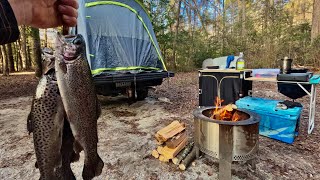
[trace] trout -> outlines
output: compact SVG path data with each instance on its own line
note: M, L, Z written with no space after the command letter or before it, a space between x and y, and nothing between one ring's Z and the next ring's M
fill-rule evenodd
M46 48L42 50L42 71L43 73L38 85L32 104L31 111L28 116L27 127L29 134L33 132L34 144L37 161L35 166L40 169L40 179L49 179L72 180L76 180L69 164L79 159L79 154L74 153L73 148L74 138L69 125L69 122L67 121L55 76L54 65L55 58L51 49ZM60 163L62 157L62 164Z
M86 60L85 41L81 35L72 36L74 35L62 36L58 33L57 40L55 68L58 86L60 91L61 97L72 132L75 138L74 149L77 154L83 150L85 155L82 176L84 180L88 180L100 175L102 171L104 164L97 151L98 136L97 129L97 121L101 112L100 105L95 90L89 65L87 59Z
M62 142L62 136L64 120L64 110L61 98L58 92L58 86L54 75L54 71L49 71L47 74L42 76L38 84L34 98L32 102L31 112L28 117L28 122L27 126L29 133L33 133L34 148L35 150L37 162L35 166L39 168L40 174L40 180L52 180L57 179L55 171L61 164L62 160L60 150Z

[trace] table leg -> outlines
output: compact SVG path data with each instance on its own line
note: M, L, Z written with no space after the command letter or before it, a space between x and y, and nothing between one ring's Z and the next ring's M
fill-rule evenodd
M310 104L309 111L309 115L308 130L308 134L311 134L314 128L315 113L316 101L316 89L314 84L312 84L311 89Z

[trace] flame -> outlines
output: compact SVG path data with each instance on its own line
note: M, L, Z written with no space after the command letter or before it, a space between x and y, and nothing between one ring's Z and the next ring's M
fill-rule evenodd
M222 102L224 102L224 100L223 100L218 97L216 97L215 103L215 107L213 111L212 112L211 118L214 119L224 120L229 121L239 121L241 118L240 114L236 112L238 111L234 110L237 109L236 107L234 108L235 105L231 104L229 104L225 106L221 106Z
M213 113L213 114L217 113L217 112L219 108L219 106L220 108L223 101L224 103L224 100L220 99L221 98L217 96L214 105L215 103L215 109Z

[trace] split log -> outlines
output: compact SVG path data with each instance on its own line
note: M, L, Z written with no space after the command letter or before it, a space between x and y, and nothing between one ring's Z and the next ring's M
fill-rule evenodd
M185 138L177 147L173 149L166 146L163 147L159 146L157 150L159 154L163 155L166 159L172 159L187 145L188 139L189 138Z
M179 165L182 160L189 154L192 149L194 145L194 142L190 142L183 151L180 152L176 157L172 159L172 162L177 165Z
M157 150L153 150L151 154L153 154L151 155L157 159L159 158L159 152L158 154Z
M155 136L158 142L166 142L166 141L184 130L185 130L185 124L178 121L173 121L172 123L162 129L157 132Z
M160 154L159 159L161 162L169 162L169 158L168 160L165 156L161 155Z
M196 148L192 147L194 148L192 150L182 162L179 166L180 169L184 171L196 158Z
M166 146L173 149L174 148L176 148L183 140L187 138L187 134L185 130L175 136L171 138L167 141L166 142Z

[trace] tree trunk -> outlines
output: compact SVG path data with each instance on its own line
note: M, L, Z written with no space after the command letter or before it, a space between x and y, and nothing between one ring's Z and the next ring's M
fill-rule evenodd
M3 59L3 74L4 76L8 76L9 74L8 59L5 45L4 44L1 48L2 55Z
M226 15L225 4L225 0L222 0L222 10L223 14L222 25L222 55L225 55L225 45L226 29L225 25L226 23Z
M48 40L47 33L47 29L44 29L44 47L48 47Z
M20 31L20 37L21 41L19 41L20 47L20 52L22 64L22 69L30 69L30 66L27 62L27 57L26 46L27 42L26 37L26 32L25 34L26 29L25 26L21 26Z
M174 62L173 66L174 64L174 69L177 70L177 58L176 54L177 38L179 29L180 17L180 13L181 5L182 1L180 0L179 0L177 9L176 18L175 33L173 47L173 56Z
M39 33L39 29L35 28L31 28L32 44L32 52L33 60L35 63L35 73L36 77L41 77L42 73L42 69L41 52L40 37Z
M242 36L241 34L242 38L241 36L242 40L242 45L245 50L246 48L245 49L246 45L246 32L247 34L246 29L246 0L242 0L242 22L241 26L242 28Z
M12 44L8 44L6 45L7 53L8 64L9 70L10 72L14 72L15 70L14 63L13 52L12 48Z
M320 34L320 0L314 0L313 6L313 10L312 25L311 35L312 43Z
M0 72L1 74L3 69L3 62L4 64L3 59L1 48L1 45L0 47L0 61L1 65Z
M22 40L18 39L17 44L17 48L18 54L17 52L18 56L18 63L19 71L22 71L24 69L23 66L22 54L21 47L21 41ZM25 58L25 55L24 56Z

